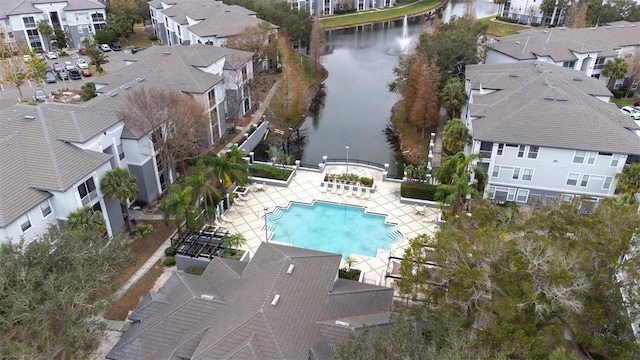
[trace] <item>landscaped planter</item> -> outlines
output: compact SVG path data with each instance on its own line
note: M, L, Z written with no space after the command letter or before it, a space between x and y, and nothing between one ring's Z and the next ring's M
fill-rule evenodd
M242 187L238 186L233 190L233 193L244 196L248 195L249 191L250 191L249 187L245 186Z
M339 278L356 281L359 281L361 276L361 270L353 268L349 270L345 269L339 269Z

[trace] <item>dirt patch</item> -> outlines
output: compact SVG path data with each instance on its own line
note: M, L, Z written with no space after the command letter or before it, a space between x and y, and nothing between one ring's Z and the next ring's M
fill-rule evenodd
M405 160L410 163L415 164L425 164L428 160L430 133L436 132L437 128L435 127L425 129L425 138L422 138L422 129L417 129L413 123L404 120L404 117L399 114L399 112L402 107L401 103L397 103L393 108L392 113L392 122L396 131L396 134L399 138L399 145Z

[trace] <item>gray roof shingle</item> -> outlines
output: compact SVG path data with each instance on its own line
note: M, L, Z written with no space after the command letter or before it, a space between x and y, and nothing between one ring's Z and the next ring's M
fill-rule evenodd
M226 260L214 258L201 277L184 274L174 274L170 280L160 291L165 294L169 304L157 302L159 310L132 326L108 355L108 359L131 359L135 356L165 358L179 349L184 354L195 348L189 357L193 359L209 359L232 358L236 359L295 358L308 358L310 351L330 356L331 349L321 331L323 322L332 322L341 318L355 319L371 313L370 317L362 317L363 323L377 324L390 309L394 289L339 279L335 287L334 282L341 259L340 254L332 254L285 246L263 243L241 273L226 264ZM202 320L191 324L191 329L174 328L172 335L161 333L156 329L168 329L177 314L198 314ZM197 308L195 301L212 303L205 309ZM212 300L202 300L199 295L203 294L214 295ZM154 343L156 352L151 353L146 340ZM280 296L276 306L271 305L276 293ZM197 348L191 341L201 334ZM292 274L286 272L292 263L294 267ZM158 337L167 337L161 346ZM209 289L203 289L202 284L208 284ZM183 344L188 344L189 351Z
M466 69L466 79L470 82L472 89L491 89L496 91L484 95L474 94L470 108L472 119L472 130L474 138L483 141L535 145L548 147L620 153L625 154L640 154L640 139L631 129L637 126L630 118L622 114L614 104L599 100L594 96L605 96L608 91L602 83L578 71L536 61L525 61L516 63L488 65L468 65Z
M617 51L620 47L640 45L640 22L632 23L621 21L609 25L590 28L571 29L567 28L535 29L523 30L514 35L497 38L497 42L486 45L494 50L520 60L536 59L536 56L550 56L555 62L572 61L577 59L573 52L580 53L589 53L598 52L598 57L610 57L617 56Z

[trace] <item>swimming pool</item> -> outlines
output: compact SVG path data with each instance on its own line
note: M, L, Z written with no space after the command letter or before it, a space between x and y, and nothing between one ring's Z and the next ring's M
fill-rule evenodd
M400 240L401 234L396 231L395 225L386 223L384 215L365 213L364 208L340 204L315 201L312 205L292 202L288 208L277 208L274 212L267 214L267 226L269 231L273 233L272 240L277 242L288 243L298 247L334 253L340 253L344 257L356 254L375 257L378 249L388 249L392 243Z

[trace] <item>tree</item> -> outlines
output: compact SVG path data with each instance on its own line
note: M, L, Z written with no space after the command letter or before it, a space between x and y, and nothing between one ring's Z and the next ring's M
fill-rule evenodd
M0 324L3 330L0 334L0 352L4 357L18 359L87 358L104 334L105 324L100 320L109 303L104 296L112 292L113 279L126 264L130 264L131 257L126 250L126 241L120 235L105 241L89 232L51 227L46 232L30 243L19 241L0 244L0 311Z
M55 27L54 30L54 40L56 44L55 46L59 49L63 49L67 47L68 45L68 38L66 33L63 29L59 27Z
M214 184L213 173L211 168L207 165L203 159L199 159L195 167L190 168L189 171L190 175L184 179L184 183L193 189L194 198L191 200L197 204L199 204L201 200L204 207L205 214L209 219L213 212L215 215L215 206L212 211L208 206L213 206L221 201L222 197Z
M98 49L98 45L94 39L90 37L85 37L82 41L82 45L86 53L90 60L91 65L95 66L97 72L102 73L103 70L102 65L108 63L109 61L104 53Z
M470 143L472 138L467 127L460 119L455 118L450 120L445 124L444 131L442 135L442 142L445 149L449 154L455 154L464 151L464 147Z
M393 71L394 75L394 80L387 84L389 91L394 93L403 94L406 90L410 76L410 72L414 62L418 59L417 54L413 53L401 56L399 60L398 66L394 67Z
M631 84L640 84L640 48L636 48L634 52L629 56L625 58L628 63L628 76Z
M235 152L230 152L229 155L218 156L214 154L211 154L204 158L204 162L210 169L211 176L220 184L225 188L229 187L234 183L241 186L247 183L248 179L248 168L241 158L234 156Z
M604 65L602 69L602 75L606 76L609 80L608 88L612 90L616 80L625 78L627 74L628 70L628 64L622 57L616 57L611 60L607 61Z
M311 71L313 76L318 76L321 65L321 57L325 54L326 42L325 31L323 26L319 19L317 14L314 19L311 35L310 48L310 57L312 66Z
M278 42L279 58L281 62L282 73L281 84L277 90L275 109L280 112L275 116L285 119L285 122L294 119L299 119L304 112L305 102L304 104L305 93L305 89L303 85L303 78L300 76L301 72L297 56L291 47L291 41L286 32L284 31L280 33Z
M556 0L542 0L541 4L540 5L540 10L543 14L542 19L542 25L546 27L546 20L549 14L553 12L555 8L556 4Z
M485 56L484 47L480 46L485 36L488 25L468 17L454 17L447 23L443 23L438 26L433 33L421 33L417 48L417 52L426 55L429 62L439 67L441 84L445 84L450 77L457 77L462 78L464 75L464 68L466 64L474 64L481 63Z
M586 2L578 2L570 5L565 22L565 26L569 28L583 28L587 26L587 8L588 6Z
M484 169L478 165L471 166L472 161L478 159L480 155L474 154L467 156L464 153L460 152L448 158L443 162L439 168L434 169L435 177L438 181L439 185L435 195L436 199L448 207L448 212L450 216L455 216L463 210L468 195L474 197L483 191L486 178ZM472 173L475 177L477 183L472 182Z
M82 102L83 101L87 101L95 97L96 95L96 88L94 83L92 82L86 82L81 86L81 90L80 94Z
M85 206L73 212L69 213L65 224L66 228L73 232L81 232L89 234L93 237L99 237L106 233L106 225L102 213L99 211L94 211L87 206Z
M126 100L126 111L120 111L118 114L125 124L141 136L148 136L151 140L160 162L164 163L165 179L171 179L171 171L179 164L182 168L183 174L185 166L184 161L197 158L206 152L206 148L202 145L209 141L205 136L209 119L208 114L205 110L204 105L189 95L162 89L142 87L130 93Z
M350 256L345 258L344 257L344 261L347 266L347 271L351 271L351 267L358 261L354 258Z
M51 35L54 34L54 30L47 20L43 19L44 20L39 20L37 23L37 28L39 33L45 37L47 44L47 48L50 52L52 50L51 43Z
M240 233L237 233L233 234L229 234L224 236L222 240L223 246L224 247L228 249L236 250L237 251L238 249L246 244L246 239L244 235Z
M265 21L261 21L257 26L249 26L245 28L238 34L229 37L225 43L225 47L235 49L251 52L253 53L254 70L260 68L260 63L277 57L276 39L271 39L271 24Z
M499 5L498 12L498 16L503 16L504 10L504 6L510 1L506 0L493 0L493 3Z
M128 230L131 234L133 230L128 202L131 198L135 198L138 194L137 180L135 176L129 173L128 169L124 168L116 168L106 172L101 181L101 190L106 198L115 199L119 201L125 210Z
M137 2L132 1L108 1L106 27L108 32L117 39L122 37L127 38L134 32L134 27L135 23L140 21Z
M447 81L445 85L440 92L439 97L440 101L442 105L447 111L450 118L456 117L456 115L460 113L460 110L464 104L467 98L465 91L465 87L461 80L456 77L452 77Z
M640 193L640 163L633 163L624 166L622 173L617 174L616 176L618 180L616 187L617 192L623 194L627 194L632 196L636 193Z
M6 59L3 63L3 80L10 84L14 86L18 89L20 98L24 97L20 88L25 84L28 76L25 67L17 63L17 61L14 57L14 59Z
M410 104L410 107L405 105L408 119L416 125L416 128L421 127L421 138L425 137L426 128L436 127L438 122L440 107L438 99L438 94L440 82L440 76L438 68L427 60L424 56L421 56L413 65L410 75L409 83L405 93L404 100Z
M190 186L183 186L176 184L171 187L169 194L162 199L160 206L163 213L163 220L167 226L170 220L173 219L177 222L179 236L183 236L182 225L184 223L188 231L192 231L205 223L201 216L201 212L199 207L194 206L194 189Z

